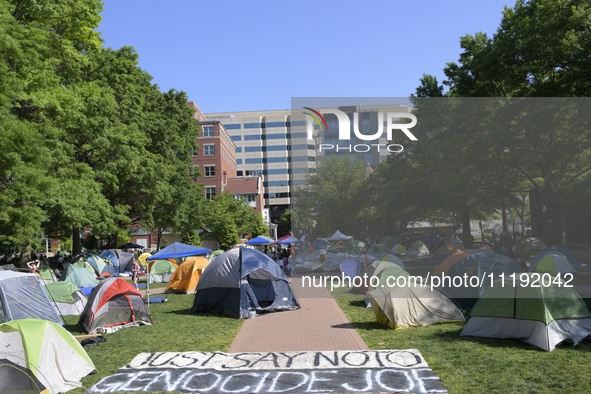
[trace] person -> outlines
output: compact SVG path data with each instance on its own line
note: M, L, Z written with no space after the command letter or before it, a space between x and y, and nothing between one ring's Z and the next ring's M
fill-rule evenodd
M139 263L135 260L134 260L131 267L132 273L132 278L134 282L134 287L137 289L139 289L138 284L138 280L140 275L140 271L141 267Z
M38 274L41 262L41 261L37 259L35 260L29 261L27 264L28 268L30 269L32 273Z

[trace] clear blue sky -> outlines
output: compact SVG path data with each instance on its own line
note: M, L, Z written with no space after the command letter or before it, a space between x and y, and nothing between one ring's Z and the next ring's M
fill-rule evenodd
M499 26L504 5L512 6L515 0L370 0L366 1L326 0L199 1L195 0L105 0L102 24L98 27L107 47L118 48L127 45L134 47L139 54L140 66L154 77L153 81L163 90L173 89L186 91L191 99L205 112L265 110L290 108L291 97L325 96L368 97L406 97L415 91L422 73L434 74L440 79L446 62L457 60L460 52L459 40L462 35L483 32L492 35Z

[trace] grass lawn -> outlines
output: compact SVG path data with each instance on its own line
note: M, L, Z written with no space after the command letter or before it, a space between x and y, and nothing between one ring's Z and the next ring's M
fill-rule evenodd
M82 380L83 387L89 388L104 377L113 374L116 370L130 362L137 355L143 352L152 352L169 351L173 352L188 351L227 351L242 324L242 320L212 315L195 315L190 310L194 300L194 294L166 294L167 302L158 304L150 304L150 309L154 322L154 326L145 326L122 329L114 333L105 335L106 341L95 347L84 347L97 369L97 373L88 376ZM65 328L75 335L87 334L77 325L78 317L67 318ZM85 390L79 389L71 393L83 393Z
M333 292L334 298L371 349L418 349L436 374L442 379L444 385L453 393L484 393L491 392L514 393L576 393L591 392L591 340L587 340L575 347L569 346L560 347L549 353L540 350L518 340L463 337L459 336L463 324L445 324L407 329L393 330L377 323L372 308L364 308L363 295L350 294L346 289L339 289Z

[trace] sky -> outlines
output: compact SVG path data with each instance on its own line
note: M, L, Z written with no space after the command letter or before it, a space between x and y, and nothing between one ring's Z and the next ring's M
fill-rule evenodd
M457 61L461 50L459 43L463 35L483 32L491 36L499 26L504 5L512 6L515 0L368 0L364 2L344 0L261 0L257 1L139 0L104 0L103 20L99 28L105 46L116 49L130 45L139 53L139 66L153 76L153 82L164 91L173 89L186 92L204 113L289 109L292 97L407 97L414 92L423 73L435 75L441 82L446 62Z

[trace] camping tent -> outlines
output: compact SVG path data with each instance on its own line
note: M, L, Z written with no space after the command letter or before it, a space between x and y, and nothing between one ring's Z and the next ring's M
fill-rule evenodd
M479 297L490 286L492 282L502 274L508 276L514 273L519 273L523 272L522 267L516 262L508 257L493 252L485 251L480 251L469 255L459 260L447 270L447 276L452 278L442 287L448 295L461 305L465 310L471 308ZM456 277L467 278L466 280L458 281ZM470 278L477 276L478 280Z
M150 283L168 283L170 279L174 273L178 268L178 264L172 261L160 259L161 260L155 260L150 262L148 266L149 278Z
M57 282L48 283L45 287L49 297L55 304L59 312L62 316L73 315L80 315L84 309L87 302L86 296L80 291L76 285L70 282L59 281Z
M409 285L407 280L402 282L407 282L405 286L378 287L368 292L368 296L378 322L395 329L430 325L439 323L465 321L461 310L447 297L435 289L431 291L429 287L418 285ZM388 269L383 272L391 271Z
M299 239L296 237L290 234L287 235L282 237L275 241L276 244L280 244L283 245L297 243L299 242Z
M548 273L554 276L558 275L571 274L576 274L576 270L568 261L565 256L558 252L547 254L540 259L534 264L530 267L532 272Z
M343 241L348 240L353 238L354 237L345 235L338 230L333 234L333 235L327 238L325 238L329 241Z
M523 238L518 238L516 242L514 247L514 251L515 255L520 256L527 256L538 251L546 249L546 246L541 238L525 237Z
M412 244L411 244L407 250L406 257L417 257L428 256L430 253L429 249L425 243L421 241L417 241Z
M433 276L441 275L443 272L447 273L448 270L460 260L470 255L464 251L459 251L447 256L443 261L436 266L432 273Z
M64 272L60 278L60 280L73 283L79 288L93 287L97 286L99 282L96 278L95 272L79 266L75 263L76 264L66 264L64 268Z
M114 271L113 264L109 262L104 260L99 256L90 254L91 255L86 256L86 262L88 262L94 269L98 276L99 276L104 272L110 272Z
M114 249L104 250L100 257L111 262L115 268L115 272L119 273L127 271L131 271L131 264L134 259L134 252L127 252Z
M434 233L432 233L423 237L421 240L427 247L431 253L432 253L438 249L446 244L445 239L438 234Z
M80 382L82 378L95 370L95 366L82 347L78 342L68 331L54 323L46 320L29 318L0 324L0 347L2 351L0 363L0 392L28 392L20 390L37 388L37 392L45 389L51 393L65 392L82 386ZM22 386L23 381L30 386Z
M574 289L550 282L542 285L535 281L534 273L524 273L519 275L520 281L514 287L512 278L505 276L503 282L499 280L485 292L472 309L470 319L463 329L460 335L493 338L512 338L519 339L547 351L551 351L560 343L567 340L577 343L591 334L591 313ZM526 280L521 280L525 275L529 276Z
M406 248L402 245L400 244L396 244L391 248L391 252L396 255L405 255L407 252Z
M168 282L165 292L168 293L194 293L196 289L204 269L209 265L209 260L202 256L194 256L196 257L191 257L181 264L178 267L174 272Z
M39 318L47 320L63 325L62 321L55 306L49 299L46 293L43 289L35 274L21 273L10 271L0 271L0 323L14 320L30 318Z
M193 307L193 312L207 312L226 315L237 318L249 318L251 311L271 312L276 311L299 309L299 304L294 294L288 279L278 265L270 258L257 250L245 248L237 248L226 252L216 257L205 270L198 284Z
M575 269L581 268L581 264L574 254L567 249L557 246L552 246L545 249L540 252L533 258L532 262L532 266L536 265L543 257L549 254L558 253L565 257L568 262Z
M151 256L146 259L148 261L162 259L173 258L173 259L191 256L205 255L211 252L211 249L190 245L178 242L176 242L162 249L158 252Z
M110 278L103 282L94 289L80 318L80 322L89 333L96 333L99 328L119 326L148 325L152 325L152 321L148 310L140 293L126 280L119 278Z

